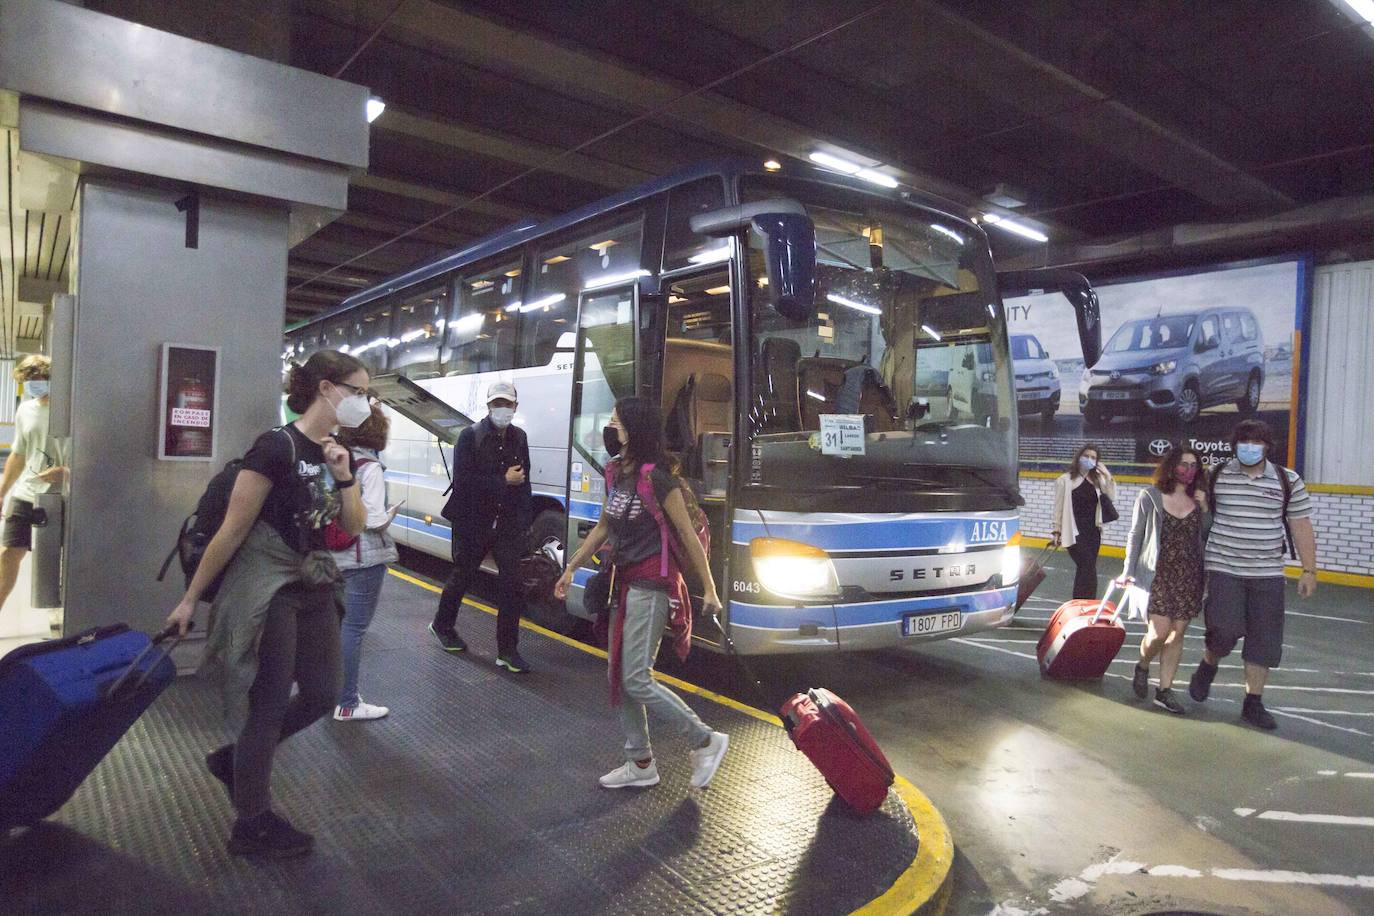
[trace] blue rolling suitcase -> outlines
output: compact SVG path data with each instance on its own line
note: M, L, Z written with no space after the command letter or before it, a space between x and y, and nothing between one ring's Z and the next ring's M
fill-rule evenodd
M180 638L172 628L153 638L120 625L91 630L65 639L19 647L0 659L0 830L33 825L56 812L138 718L175 678L175 667L168 656Z

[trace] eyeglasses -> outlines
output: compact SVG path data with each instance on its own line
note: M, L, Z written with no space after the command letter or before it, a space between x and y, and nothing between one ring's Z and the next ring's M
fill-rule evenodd
M355 386L342 382L332 382L337 387L346 388L354 395L361 395L371 398L370 392L364 387Z

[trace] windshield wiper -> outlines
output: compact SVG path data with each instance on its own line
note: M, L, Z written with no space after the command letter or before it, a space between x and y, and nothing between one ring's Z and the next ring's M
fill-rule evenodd
M908 466L923 468L937 468L943 470L952 470L962 472L972 477L1003 494L1014 504L1021 505L1021 499L1018 491L1014 488L1008 486L1003 482L977 469L961 465L947 464L932 465L928 464L914 464Z
M906 485L920 485L930 487L943 487L948 485L939 481L927 478L918 477L871 475L846 475L844 479L861 484L886 483Z

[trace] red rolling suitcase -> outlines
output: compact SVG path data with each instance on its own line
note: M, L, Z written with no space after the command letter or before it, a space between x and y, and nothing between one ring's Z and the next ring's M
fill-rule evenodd
M1037 656L1043 676L1059 679L1096 679L1102 677L1124 643L1126 633L1115 604L1108 600L1116 584L1113 580L1100 601L1088 599L1072 600L1061 605L1052 617L1037 646Z
M837 795L858 813L869 814L881 807L895 778L891 765L858 716L846 702L824 688L815 688L789 698L781 708L781 718L794 744L817 768Z

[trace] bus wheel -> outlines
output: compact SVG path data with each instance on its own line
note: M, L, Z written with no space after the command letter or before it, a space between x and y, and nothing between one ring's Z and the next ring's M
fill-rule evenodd
M550 509L539 513L532 523L529 537L530 549L528 562L540 571L547 570L547 574L529 577L527 597L529 616L541 625L565 635L573 630L578 619L568 613L562 602L553 599L552 588L565 563L567 523L565 515L560 511Z

